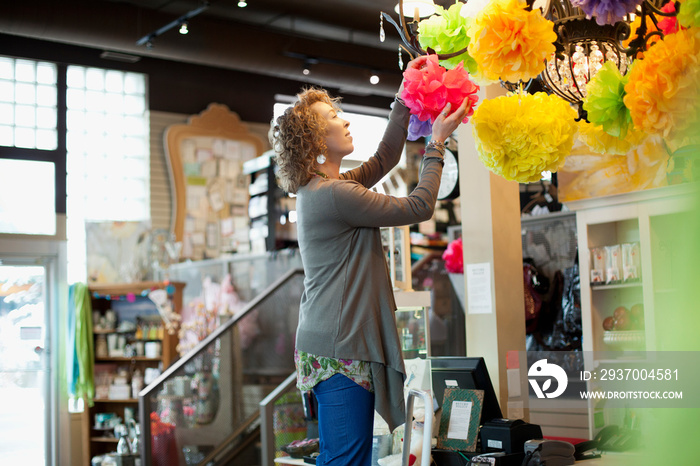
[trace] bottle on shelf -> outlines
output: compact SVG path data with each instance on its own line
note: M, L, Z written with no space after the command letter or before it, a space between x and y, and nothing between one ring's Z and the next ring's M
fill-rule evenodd
M128 429L126 425L121 424L114 430L118 431L119 439L117 446L117 455L129 455L132 453L130 444L128 436Z

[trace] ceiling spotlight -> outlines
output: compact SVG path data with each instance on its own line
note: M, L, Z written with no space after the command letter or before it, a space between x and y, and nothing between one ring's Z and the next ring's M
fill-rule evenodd
M373 73L370 77L369 80L372 85L374 85L378 84L380 80L378 76L378 75Z
M304 75L308 75L310 74L310 70L308 66L305 66L302 71L303 76Z
M247 6L247 4L246 0L240 0L238 3L238 7L243 8Z
M189 30L188 29L188 24L187 22L183 22L180 27L179 32L180 34L184 35L188 34Z

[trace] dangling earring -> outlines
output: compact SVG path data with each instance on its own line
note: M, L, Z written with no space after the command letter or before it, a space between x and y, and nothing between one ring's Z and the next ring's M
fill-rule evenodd
M324 154L319 154L316 158L317 163L322 165L323 164L326 162L326 158Z

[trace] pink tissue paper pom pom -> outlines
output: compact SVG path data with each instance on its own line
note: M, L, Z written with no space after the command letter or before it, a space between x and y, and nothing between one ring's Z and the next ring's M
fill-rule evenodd
M451 111L457 109L462 103L464 99L468 99L468 113L462 122L466 123L474 111L474 106L478 100L476 93L480 87L471 80L462 62L449 71L440 65L436 55L429 55L425 65L420 69L409 69L404 72L404 88L401 96L412 114L416 116L420 121L430 121L432 124L447 104L451 103Z
M451 242L448 245L442 256L442 257L445 262L445 269L450 273L463 273L464 269L463 264L463 251L462 238L459 238Z

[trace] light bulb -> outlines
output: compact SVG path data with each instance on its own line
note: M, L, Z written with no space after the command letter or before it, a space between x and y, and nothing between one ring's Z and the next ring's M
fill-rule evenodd
M187 22L183 22L180 27L179 32L180 34L184 35L188 34L188 26Z
M310 73L310 69L305 67L302 71L303 75L309 75Z
M243 8L247 6L247 2L244 0L240 0L238 3L238 7Z
M378 84L380 80L378 76L376 74L372 74L369 79L370 83L373 85L374 85Z

